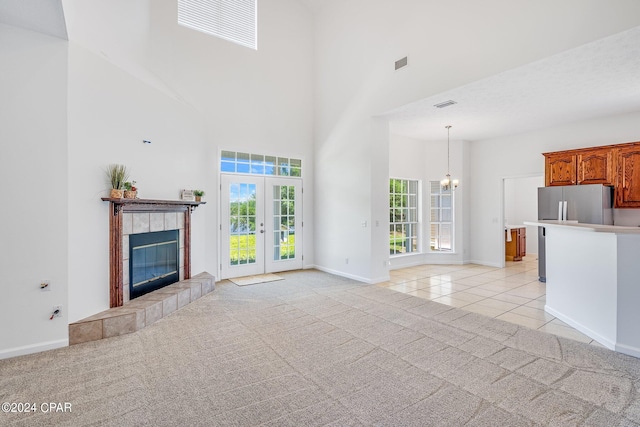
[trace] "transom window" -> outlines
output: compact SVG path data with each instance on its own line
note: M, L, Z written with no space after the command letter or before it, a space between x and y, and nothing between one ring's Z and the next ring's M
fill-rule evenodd
M453 252L453 194L451 188L444 190L439 181L430 181L430 248L433 251L448 252Z
M391 177L389 189L390 227L390 255L396 255L416 252L419 250L418 246L419 214L418 210L419 204L419 181L413 180L395 179Z
M257 50L257 0L178 0L178 23L183 26Z
M302 161L298 159L257 154L228 151L222 151L220 167L221 172L230 173L238 173L256 175L302 177Z

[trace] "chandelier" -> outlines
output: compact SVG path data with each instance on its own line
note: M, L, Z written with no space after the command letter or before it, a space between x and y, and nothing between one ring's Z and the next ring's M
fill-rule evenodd
M449 191L450 189L455 190L459 184L459 180L455 179L451 180L450 169L450 138L449 136L451 125L446 125L447 133L447 173L445 177L440 182L443 191Z

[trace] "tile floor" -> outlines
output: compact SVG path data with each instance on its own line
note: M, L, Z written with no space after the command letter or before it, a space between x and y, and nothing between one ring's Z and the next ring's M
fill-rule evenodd
M536 257L526 257L520 262L507 262L505 268L488 267L474 264L460 265L422 265L390 271L391 280L378 285L394 290L524 326L594 345L601 346L600 344L544 311L546 291L545 284L538 281Z

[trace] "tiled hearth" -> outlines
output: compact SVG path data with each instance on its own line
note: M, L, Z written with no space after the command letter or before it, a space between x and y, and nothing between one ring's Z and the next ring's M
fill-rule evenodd
M152 324L157 321L214 290L215 286L215 277L207 273L201 273L187 280L183 280L137 298L119 307L112 308L69 325L69 341L70 345L132 333Z

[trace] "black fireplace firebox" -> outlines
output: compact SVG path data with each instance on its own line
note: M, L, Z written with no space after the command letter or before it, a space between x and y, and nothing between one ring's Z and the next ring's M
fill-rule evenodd
M129 235L129 278L130 300L179 281L179 230L174 230L162 231Z

